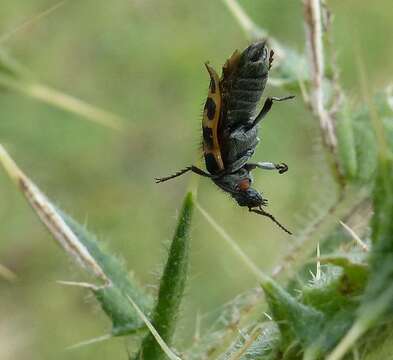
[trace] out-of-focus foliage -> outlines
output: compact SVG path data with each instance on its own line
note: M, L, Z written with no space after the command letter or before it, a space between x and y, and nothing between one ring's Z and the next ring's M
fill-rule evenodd
M347 104L343 106L343 110L338 119L338 132L340 148L340 155L342 162L343 171L349 180L361 184L368 183L375 178L378 162L378 150L376 134L371 122L371 111L373 110L381 121L381 125L386 136L386 140L391 149L393 149L393 107L391 103L391 95L389 89L385 91L379 91L375 96L371 104L375 109L369 110L369 106L363 103Z
M126 118L123 131L114 131L83 121L80 117L21 96L3 84L0 88L0 142L5 144L37 183L64 209L83 222L118 254L145 284L158 282L152 271L163 259L162 242L170 238L187 179L156 186L152 179L193 162L199 147L201 106L209 82L202 63L208 59L218 69L235 48L244 48L247 44L233 19L220 2L140 1L136 0L113 3L102 1L66 2L51 13L38 19L32 18L55 4L46 0L18 1L4 0L0 6L0 47L23 65L22 69L13 62L0 62L0 69L13 78L19 74ZM197 216L194 221L190 279L175 345L185 349L192 344L201 353L199 339L204 339L212 349L234 342L222 358L229 359L246 345L242 358L273 359L277 356L298 356L306 346L310 357L332 348L340 335L352 325L360 299L358 295L366 287L369 294L382 295L383 283L374 293L366 283L368 273L374 280L378 271L375 259L369 271L352 256L352 249L330 255L317 282L300 284L301 296L285 290L274 283L265 284L275 321L287 315L292 321L277 326L264 318L261 326L244 326L244 334L256 338L247 344L247 336L234 340L238 322L228 321L210 331L211 316L203 316L214 308L218 319L223 303L257 284L203 219ZM110 332L110 324L99 311L96 317L91 310L91 300L84 301L80 290L59 287L54 281L77 279L61 252L48 241L49 237L4 177L0 175L0 262L15 272L21 280L14 286L0 280L0 306L4 315L0 320L0 359L70 358L70 354L59 350L69 345ZM256 160L286 161L291 169L286 176L257 173L255 183L270 200L270 209L292 229L300 230L326 210L326 200L335 197L334 186L320 149L318 126L302 103L293 69L306 66L297 55L293 61L273 70L272 77L289 80L285 90L268 86L266 95L280 95L294 90L298 100L292 104L276 104L261 128L262 141L255 155ZM365 64L371 94L387 85L387 74L392 73L393 48L382 34L392 34L391 2L386 0L371 8L368 1L332 2L331 11L336 14L333 29L343 83L349 100L340 116L339 125L341 164L350 183L371 185L379 169L373 129L369 126L368 105L359 100L359 82L354 57L361 56ZM199 199L264 271L271 269L289 246L289 240L270 223L239 208L207 181L201 178ZM295 54L303 53L304 44L301 2L253 1L241 1L252 18ZM73 359L125 357L124 341L114 339L72 352ZM390 116L377 100L375 106L388 135L392 129ZM313 320L313 326L320 330L318 338L311 339L307 325L301 323L300 313ZM379 196L382 215L389 208L388 196ZM343 240L342 232L325 236L336 243ZM299 69L299 79L307 85L306 69ZM378 237L390 234L384 225ZM29 18L30 23L10 34ZM332 296L336 299L332 304L326 301ZM383 281L391 276L387 269Z

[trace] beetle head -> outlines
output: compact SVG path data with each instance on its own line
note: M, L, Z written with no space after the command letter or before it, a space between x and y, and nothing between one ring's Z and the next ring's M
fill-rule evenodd
M238 191L234 192L231 194L233 198L237 201L240 206L246 206L250 208L257 207L264 205L265 202L260 193L254 189L250 187L246 190L243 190L239 189Z
M257 207L264 205L265 200L262 197L260 193L251 187L251 178L247 177L240 180L235 187L234 191L231 194L233 198L237 201L240 206L246 206L250 208Z
M241 206L246 206L250 208L259 207L266 204L266 200L262 198L261 194L257 191L251 187L252 179L251 175L247 169L243 167L236 172L215 178L212 179L219 187L231 195L237 202Z

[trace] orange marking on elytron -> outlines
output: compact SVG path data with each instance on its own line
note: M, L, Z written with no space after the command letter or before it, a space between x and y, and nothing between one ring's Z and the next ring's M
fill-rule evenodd
M211 129L212 133L213 147L208 149L205 142L203 149L205 154L210 153L213 155L220 170L224 170L224 166L221 154L220 147L218 139L218 128L220 119L221 111L221 107L222 101L221 97L220 80L218 75L214 69L206 62L205 65L210 76L212 84L214 84L214 88L215 92L212 92L212 88L210 86L208 96L214 101L215 105L215 113L213 119L210 121L207 115L207 110L205 109L203 116L203 126Z

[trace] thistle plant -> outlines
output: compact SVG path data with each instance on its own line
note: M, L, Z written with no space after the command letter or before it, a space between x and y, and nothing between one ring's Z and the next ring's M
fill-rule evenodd
M255 23L235 0L224 0L223 4L229 9L250 41L266 38L278 55L271 81L273 85L295 92L318 122L326 160L336 185L336 197L331 206L305 230L295 233L295 240L271 274L263 273L243 251L241 247L197 200L197 185L193 182L186 193L179 211L177 223L160 280L157 296L153 297L146 287L128 274L127 267L106 249L94 235L54 204L16 164L4 147L0 145L0 162L32 208L60 246L89 277L90 281L68 281L61 284L81 287L82 291L90 291L112 324L111 331L103 338L134 337L138 344L128 358L136 360L178 359L261 360L296 359L313 360L366 359L387 359L393 356L393 200L393 96L391 87L372 94L367 92L366 73L361 63L357 64L362 84L359 96L366 100L358 104L351 100L341 84L331 30L333 17L322 0L303 0L306 48L304 55L281 44ZM195 210L211 225L240 259L257 281L258 286L237 297L221 308L212 326L187 347L180 348L173 338L181 317L181 304L187 282L191 238L190 231ZM0 54L0 86L47 102L113 128L121 127L121 118L50 89L30 77L29 73L10 57ZM353 230L360 218L362 225Z

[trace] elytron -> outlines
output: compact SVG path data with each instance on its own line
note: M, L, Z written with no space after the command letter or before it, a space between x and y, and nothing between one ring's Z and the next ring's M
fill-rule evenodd
M223 66L221 79L209 63L205 64L210 77L210 84L207 98L204 108L202 124L203 136L203 151L207 172L193 165L185 168L170 176L156 179L157 183L169 180L191 171L201 176L210 178L217 186L232 196L240 206L246 206L252 212L268 217L287 233L292 234L270 214L262 208L267 205L267 200L257 191L251 187L253 180L250 172L257 168L269 170L276 170L281 174L288 170L288 166L284 163L260 162L249 162L259 142L258 133L259 124L269 111L275 101L283 101L293 98L293 96L279 97L268 97L257 116L256 109L266 85L268 74L272 64L274 51L269 50L265 41L252 44L241 53L236 50Z

